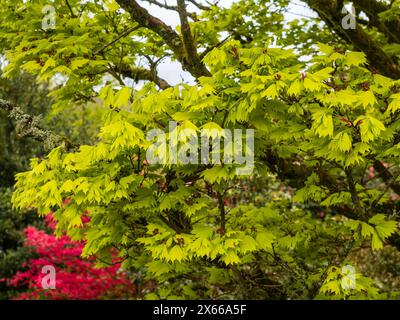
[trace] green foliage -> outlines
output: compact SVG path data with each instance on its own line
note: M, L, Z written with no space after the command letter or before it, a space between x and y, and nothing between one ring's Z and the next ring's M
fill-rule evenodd
M11 190L3 187L0 190L0 279L10 279L15 273L21 269L21 265L29 260L31 254L27 248L21 248L23 237L23 229L29 225L34 225L41 228L44 228L44 223L38 219L36 213L33 211L27 211L23 213L15 211L11 207ZM0 299L7 299L13 297L20 288L10 288L4 281L0 281Z
M180 52L169 37L172 29L151 31L130 20L129 12L117 10L119 1L71 2L73 9L56 0L58 27L45 31L40 29L42 1L30 2L1 1L17 11L5 6L0 9L5 21L0 37L7 52L6 77L12 77L21 69L34 75L39 81L62 82L52 93L54 114L59 117L70 110L85 111L89 100L102 101L102 112L94 107L91 124L101 123L96 139L84 141L76 149L55 148L43 159L31 159L31 170L17 174L13 202L17 209L35 208L41 216L52 211L57 222L56 235L68 234L72 239L85 241L84 256L97 255L103 262L114 248L124 261L123 266L158 282L157 290L144 298L229 298L352 299L385 297L374 281L357 273L355 289L345 289L342 284L344 276L341 268L347 264L350 253L366 243L374 250L381 250L398 232L397 211L393 199L399 175L399 80L388 78L369 68L366 54L320 43L316 39L332 40L333 35L323 30L312 36L309 43L305 43L305 30L315 30L315 25L305 22L293 22L287 34L283 32L283 13L288 1L279 1L274 12L267 9L269 2L240 1L227 10L213 6L192 23L196 48L206 50L201 63L194 72L189 52ZM172 137L186 129L214 129L213 136L222 135L222 129L255 129L255 168L252 176L237 176L240 164L182 165L150 165L145 159L150 144L145 135L152 129L166 129L171 119L179 123L173 132L166 133L175 145L181 143ZM178 61L197 78L194 84L164 86L153 68L170 50ZM149 62L151 77L139 73L143 56ZM134 80L151 80L139 88L130 87L125 77ZM256 200L247 189L255 180L257 184L254 191L262 191ZM379 165L384 168L368 178L369 169ZM81 217L87 211L91 221L83 226ZM124 31L133 29L135 37L121 37ZM171 156L160 147L157 151L164 158ZM221 34L229 31L230 37L221 42ZM229 204L230 196L238 197L234 205ZM289 186L286 190L279 188L279 182ZM305 54L309 55L309 61L300 58ZM198 76L198 69L207 71ZM293 49L283 49L290 43Z
M284 157L294 152L304 157L308 166L313 168L328 160L337 163L337 168L354 168L367 162L371 151L378 153L391 138L380 133L386 129L385 112L375 108L365 91L358 89L358 76L362 75L374 84L374 76L361 66L364 62L362 55L335 55L336 70L327 67L332 61L329 54L315 56L315 64L301 76L300 71L303 66L297 63L292 53L278 49L239 49L241 67L229 54L230 48L240 46L235 42L228 42L220 49L214 49L206 60L213 72L213 77L201 79L202 85L210 90L198 90L196 86L181 87L179 91L171 88L159 93L149 84L132 96L133 101L131 110L110 111L99 135L99 142L91 146L82 146L75 152L66 153L60 148L55 149L42 161L32 160L32 170L18 175L13 201L18 208L35 207L42 215L54 209L60 235L63 230L75 239L85 239L87 243L83 254L87 256L100 253L112 246L121 246L121 256L129 256L124 267L138 267L144 263L150 276L165 280L192 272L193 266L210 265L240 268L240 272L258 259L266 263L270 259L282 259L298 268L300 261L313 260L312 272L301 270L300 279L306 282L310 276L322 271L328 252L313 251L315 243L329 251L329 242L340 237L343 241L372 237L372 249L380 249L387 238L398 229L394 221L386 221L384 215L375 215L367 222L349 220L344 224L332 220L323 224L309 217L303 210L265 204L261 207L242 205L230 210L226 226L221 225L220 207L216 205L215 194L225 194L233 177L230 168L216 165L211 169L200 166L150 166L141 160L149 143L145 138L145 130L167 121L166 113L172 115L202 110L201 116L192 118L190 122L193 127L220 127L217 122L226 119L225 126L252 125L252 118L261 111L264 115L264 129L256 132L257 147L261 149L271 147ZM292 200L301 202L314 201L328 208L351 202L352 195L345 191L333 194L325 187L319 185L320 179L314 172ZM335 81L343 71L354 75L354 83L350 79L346 90L335 91ZM377 199L360 187L360 202L367 204ZM346 99L338 106L335 102L344 91L354 98L350 106ZM111 106L127 100L125 89L111 100ZM91 223L82 229L81 216L86 209L90 212ZM232 77L239 77L240 82L233 81L224 71L231 67L240 68ZM324 293L344 294L329 282ZM294 83L300 84L295 100L290 93ZM345 113L352 124L351 128L340 119ZM276 95L272 90L266 95L264 90L275 84ZM259 160L256 174L265 169ZM153 109L151 101L156 101L160 108ZM213 122L206 122L216 112ZM103 99L109 99L109 94L103 93ZM64 199L70 199L69 204L62 204ZM204 98L213 102L206 104ZM169 178L173 171L174 179Z

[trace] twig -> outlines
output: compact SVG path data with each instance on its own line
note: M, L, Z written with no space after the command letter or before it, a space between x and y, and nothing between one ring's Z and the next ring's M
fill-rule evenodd
M102 48L95 52L94 55L98 55L104 51L107 48L117 42L121 39L127 36L132 32L137 30L142 27L140 26L136 26L129 29L128 29L121 34L115 39L110 42L102 47Z
M74 13L68 1L69 0L65 0L67 6L71 14L72 19L73 18L76 18L77 17Z

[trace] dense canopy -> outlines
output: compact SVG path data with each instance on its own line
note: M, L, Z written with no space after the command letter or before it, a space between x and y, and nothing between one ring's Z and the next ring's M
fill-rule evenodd
M52 213L56 222L56 234L85 242L81 257L112 263L116 250L123 268L146 280L155 280L157 284L144 298L230 299L389 299L398 297L398 290L358 267L356 255L366 249L374 255L388 251L396 258L400 249L399 223L400 167L400 0L320 0L290 1L245 0L218 2L195 0L158 1L154 0L34 0L0 0L0 47L5 61L1 77L11 80L28 73L33 82L47 87L51 101L50 121L46 123L7 96L0 100L0 106L16 124L19 136L39 141L49 154L32 158L29 170L17 173L12 202L19 211L35 210L42 216ZM161 158L172 156L171 144L186 154L189 137L206 132L206 140L224 137L228 129L246 134L253 131L254 147L245 139L238 144L254 158L254 168L240 175L243 164L237 161L197 163L167 162L153 163L146 157L153 146L147 134L155 129L166 134L168 146L161 142L153 151ZM183 75L180 83L173 82L164 65L171 65L169 72ZM71 114L83 120L68 130L58 128L70 126ZM171 15L180 23L172 27L164 18ZM237 139L227 147L237 156ZM81 217L87 213L91 220L84 224Z

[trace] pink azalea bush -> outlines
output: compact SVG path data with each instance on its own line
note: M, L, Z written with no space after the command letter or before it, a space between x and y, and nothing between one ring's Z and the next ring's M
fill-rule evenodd
M24 229L25 238L24 246L32 248L36 254L36 258L31 258L26 266L22 266L29 268L25 271L16 273L13 278L8 280L9 285L18 287L24 285L28 285L28 290L15 297L15 299L23 300L38 299L80 299L84 300L95 299L126 299L133 298L135 294L135 286L128 277L126 273L120 269L120 265L116 264L108 267L96 268L94 258L90 259L82 259L80 256L85 243L73 241L67 236L56 239L54 235L50 235L43 231L31 226ZM56 273L56 289L44 289L42 285L42 279L48 275L42 272L42 268L49 265L55 267ZM50 216L46 220L49 226L55 228Z

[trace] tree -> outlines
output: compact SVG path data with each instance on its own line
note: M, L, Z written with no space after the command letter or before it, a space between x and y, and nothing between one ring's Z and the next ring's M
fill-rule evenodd
M42 144L34 140L22 139L23 133L23 125L16 126L7 112L0 110L0 146L2 151L0 155L0 278L9 278L19 270L21 270L21 265L29 259L30 255L29 251L23 248L23 240L20 238L24 228L30 225L42 228L44 227L41 220L33 210L28 210L22 214L17 211L12 209L11 198L12 191L11 188L15 182L14 177L16 173L29 169L29 159L36 156L45 156L46 152ZM6 98L14 103L19 105L19 114L29 111L35 115L48 113L50 101L46 96L48 92L45 85L39 85L35 83L35 76L24 73L19 76L12 79L0 79L0 99ZM6 299L16 294L21 288L8 287L5 282L0 282L0 299Z
M348 255L368 240L373 250L380 250L387 242L399 249L397 203L400 192L398 161L399 127L399 44L396 34L399 1L353 1L358 11L356 29L343 29L343 1L306 1L319 17L290 23L286 32L284 14L291 1L237 1L229 9L193 1L178 0L174 6L155 1L148 2L179 13L180 26L175 30L145 9L139 1L127 0L83 2L79 1L54 1L56 28L43 30L43 2L2 1L0 14L4 19L1 36L7 52L6 76L11 77L21 68L43 80L63 78L63 86L52 92L57 110L100 97L108 111L96 143L78 147L61 138L45 160L32 160L30 171L18 174L13 201L18 208L34 207L43 215L53 210L59 237L65 232L74 240L86 240L83 256L96 255L105 260L114 246L124 260L123 267L142 271L160 281L158 291L148 298L376 298L393 298L394 292L381 292L372 280L357 273L352 274L358 286L346 286ZM251 176L237 176L241 164L151 165L145 158L150 145L145 135L152 129L166 130L172 120L180 124L167 133L169 137L186 129L213 129L220 137L224 129L254 129L255 170ZM267 194L263 203L242 199L231 209L225 201L236 186L247 186L257 179L277 179L295 194L276 191L274 198ZM158 75L157 66L166 57L176 60L195 80L194 84L172 86ZM91 221L83 228L80 216L87 210ZM141 89L132 88L129 84L141 80L146 82ZM45 132L44 137L53 138L52 132ZM322 211L326 217L315 219Z

